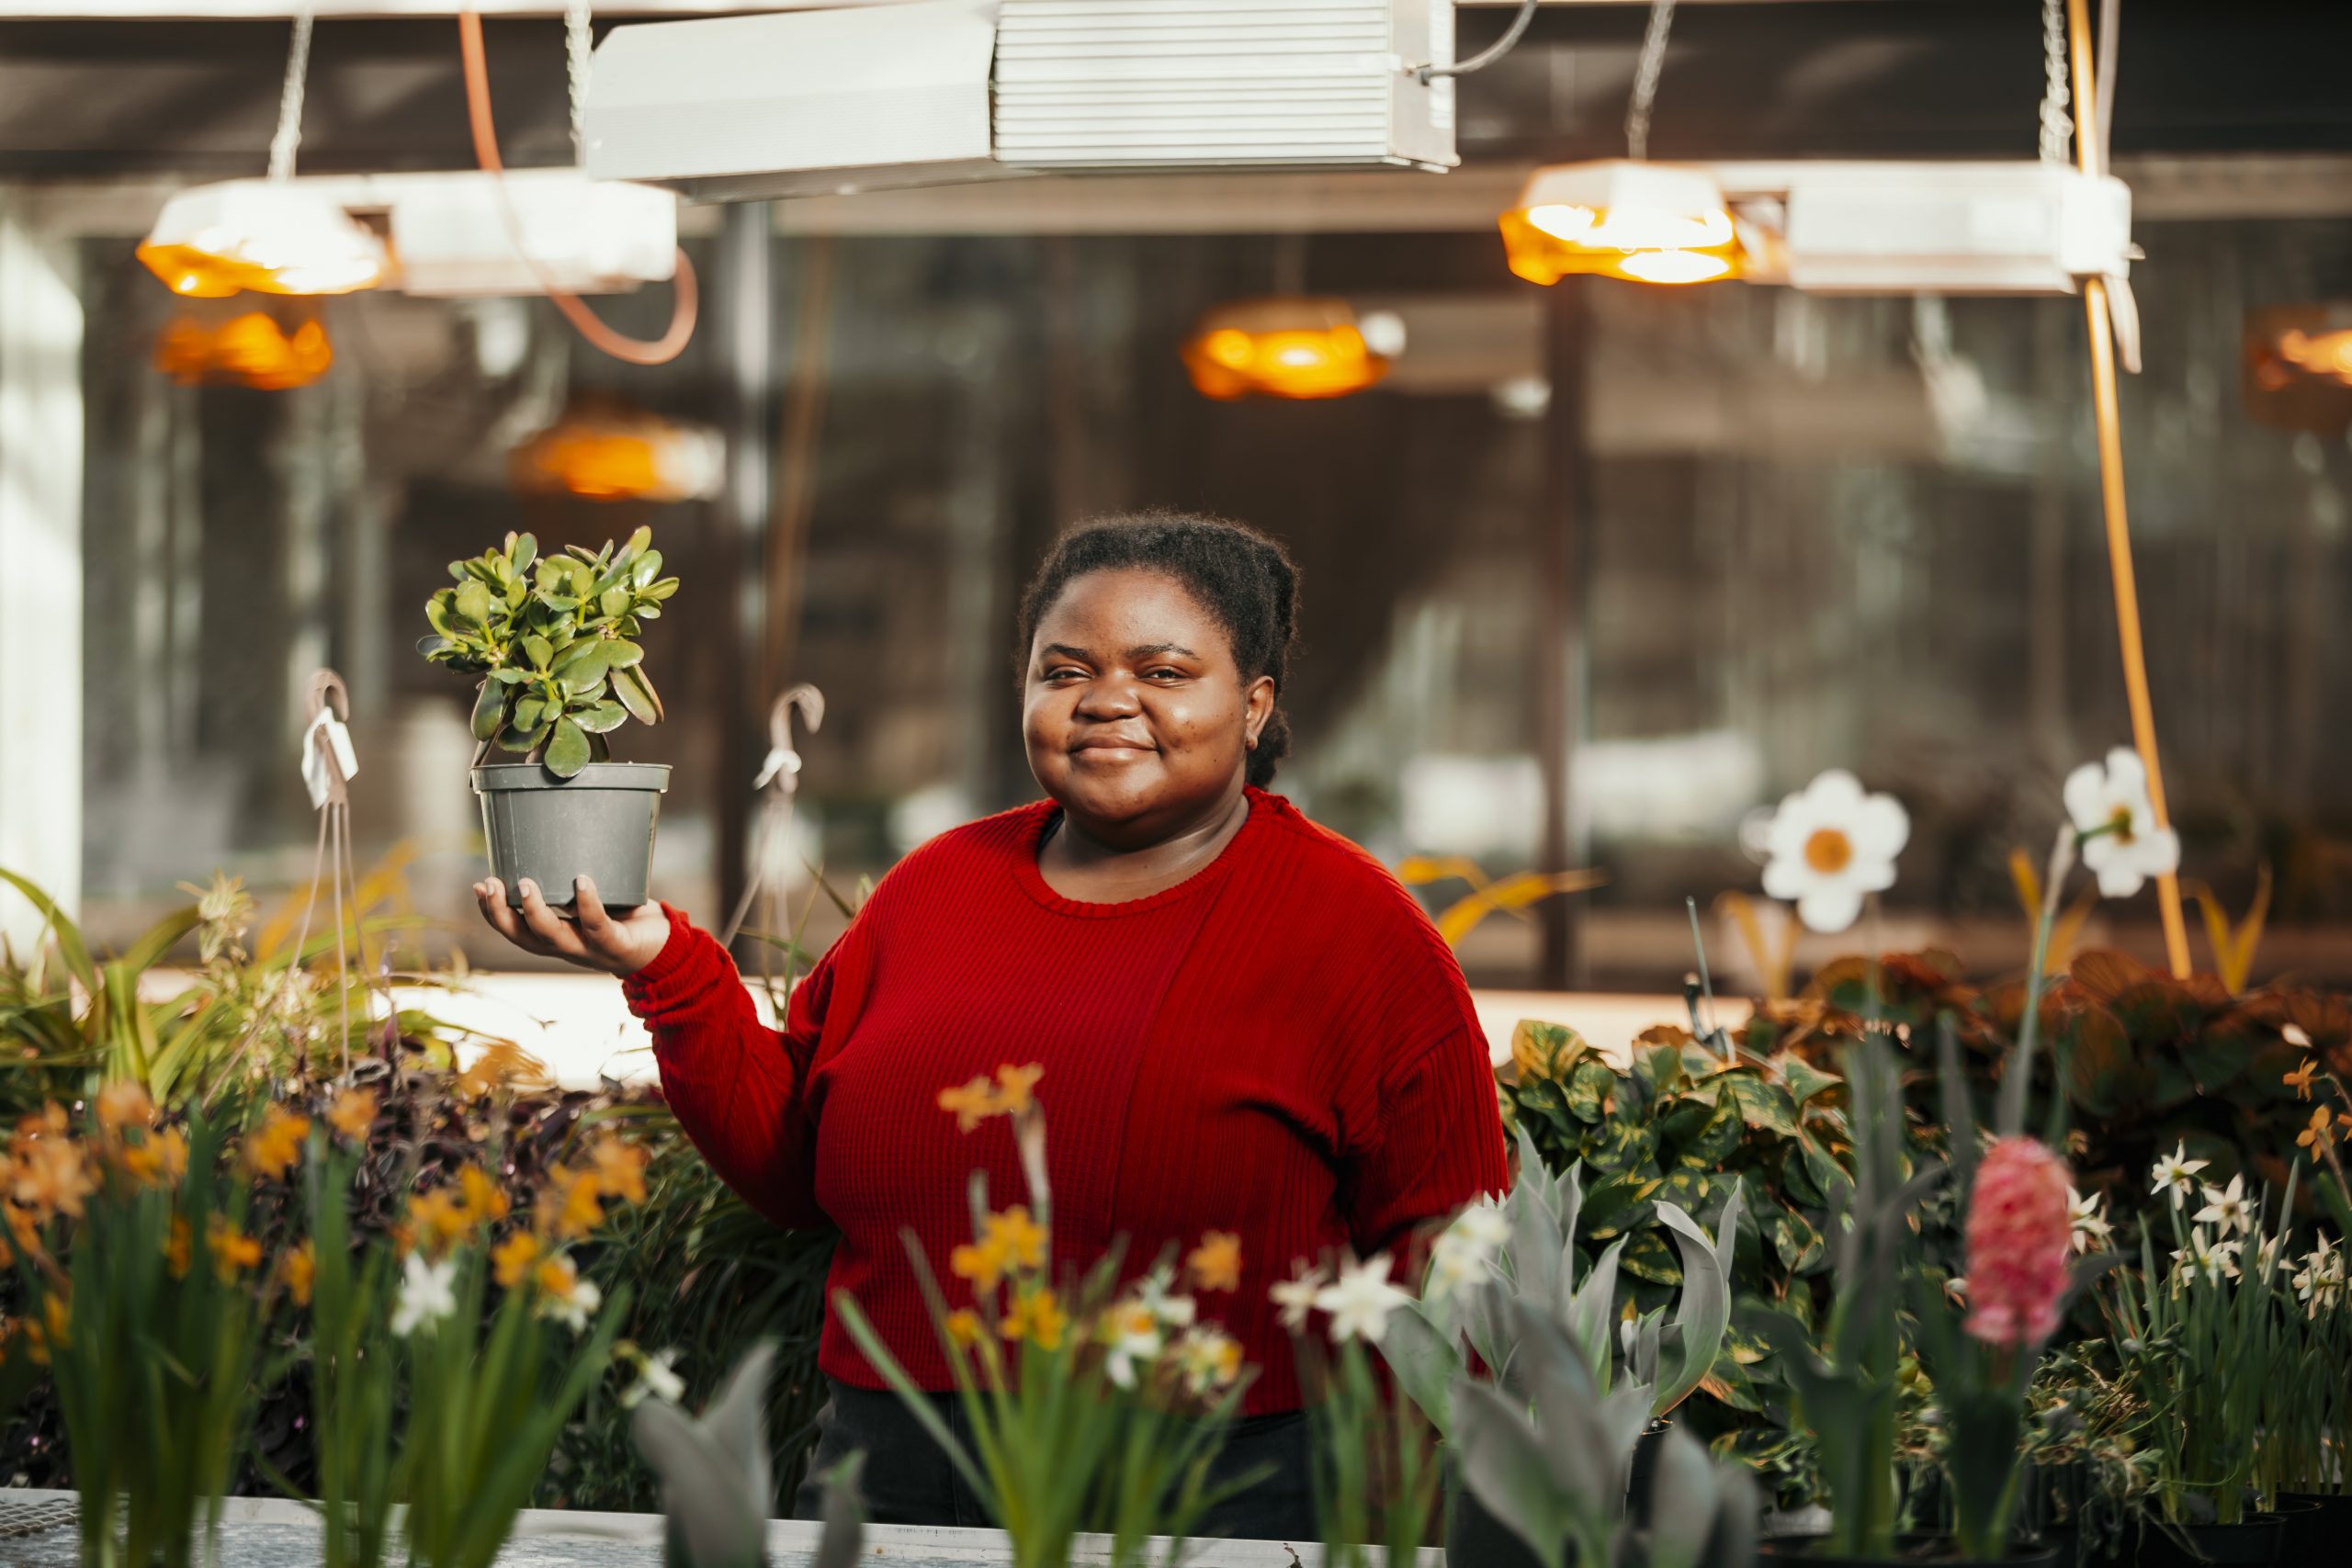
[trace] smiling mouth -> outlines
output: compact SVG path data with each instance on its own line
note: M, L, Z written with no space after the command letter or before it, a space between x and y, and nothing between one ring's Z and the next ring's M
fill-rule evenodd
M1106 760L1118 760L1143 755L1155 751L1156 748L1142 742L1103 739L1081 741L1071 749L1071 755L1078 756L1091 754L1102 755Z

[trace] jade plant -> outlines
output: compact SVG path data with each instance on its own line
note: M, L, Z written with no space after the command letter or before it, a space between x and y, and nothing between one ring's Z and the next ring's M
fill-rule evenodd
M448 565L455 585L434 593L425 609L432 630L417 646L428 660L481 679L470 727L484 753L492 745L539 762L559 778L571 778L591 762L610 760L605 736L630 718L650 725L663 717L662 705L642 665L641 630L679 587L677 578L662 576L662 555L650 547L650 529L640 527L623 544L594 550L573 545L563 554L540 557L532 535L509 533L502 547Z

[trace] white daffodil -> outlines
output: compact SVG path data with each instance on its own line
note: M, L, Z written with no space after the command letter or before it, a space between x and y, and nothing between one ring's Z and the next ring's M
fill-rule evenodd
M1765 891L1774 898L1795 902L1802 923L1818 932L1837 932L1849 928L1860 914L1864 896L1894 886L1895 858L1907 841L1909 824L1905 808L1890 795L1866 793L1852 773L1835 768L1819 774L1804 791L1784 797L1766 835L1769 858L1762 879Z
M1291 1280L1275 1282L1269 1290L1270 1297L1281 1310L1280 1320L1285 1331L1295 1335L1304 1331L1310 1314L1316 1307L1317 1296L1329 1280L1329 1274L1320 1265L1301 1269L1295 1266L1295 1276Z
M2258 1280L2267 1280L2279 1268L2282 1261L2285 1235L2281 1233L2259 1241L2253 1252L2253 1278Z
M1197 1397L1214 1389L1230 1388L1242 1369L1242 1349L1238 1340L1214 1325L1201 1325L1189 1330L1176 1347L1178 1361L1187 1390Z
M673 1369L680 1352L674 1348L668 1348L639 1359L637 1379L618 1396L622 1408L632 1408L650 1397L662 1404L676 1404L684 1397L685 1388L684 1381Z
M2190 1231L2188 1248L2173 1251L2176 1288L2200 1277L2218 1287L2226 1279L2235 1279L2242 1273L2238 1260L2239 1243L2218 1239L2200 1226Z
M2254 1207L2243 1191L2243 1179L2241 1175L2233 1177L2225 1189L2204 1184L2200 1190L2205 1206L2191 1216L2194 1224L2213 1224L2223 1237L2241 1233L2251 1234L2255 1226Z
M2067 814L2079 837L2082 863L2098 877L2101 895L2112 898L2128 897L2138 892L2147 878L2172 874L2178 866L2180 842L2172 829L2156 827L2145 769L2138 754L2129 748L2111 749L2104 763L2089 761L2075 769L2064 784L2063 797Z
M2321 1311L2332 1309L2345 1300L2346 1271L2344 1256L2323 1232L2318 1238L2319 1246L2305 1258L2302 1269L2291 1280L2298 1297L2307 1304L2307 1317L2315 1318Z
M1105 1371L1118 1388L1134 1389L1140 1372L1156 1362L1165 1348L1160 1319L1150 1305L1142 1300L1130 1300L1114 1307L1105 1325L1110 1347L1105 1358Z
M2086 1254L2095 1248L2106 1247L2111 1238L2111 1226L2101 1215L2105 1194L2096 1194L2086 1197L2068 1187L2070 1234L2075 1252Z
M2197 1173L2207 1168L2208 1160L2186 1160L2184 1140L2172 1156L2160 1156L2153 1168L2152 1195L2163 1195L2169 1191L2173 1207L2177 1210L2184 1199L2194 1192L2198 1184L2192 1179Z
M455 1314L457 1307L455 1293L457 1266L455 1258L429 1264L420 1253L412 1252L406 1260L401 1282L390 1324L391 1332L401 1338Z
M1441 1298L1464 1286L1482 1283L1488 1278L1488 1268L1508 1238L1509 1225L1498 1206L1487 1200L1463 1211L1431 1246L1429 1293Z
M1316 1292L1312 1305L1330 1317L1329 1333L1334 1344L1358 1337L1375 1346L1384 1338L1389 1314L1410 1300L1407 1292L1387 1281L1393 1261L1387 1253L1379 1253L1359 1264L1343 1265L1338 1280Z
M564 1325L576 1332L585 1330L590 1316L601 1306L601 1290L592 1280L575 1279L567 1291L547 1292L541 1295L537 1309L540 1315Z
M1193 1297L1170 1293L1171 1280L1165 1271L1156 1269L1139 1282L1137 1289L1140 1303L1150 1311L1159 1325L1163 1329L1181 1330L1190 1327L1197 1316L1197 1303Z

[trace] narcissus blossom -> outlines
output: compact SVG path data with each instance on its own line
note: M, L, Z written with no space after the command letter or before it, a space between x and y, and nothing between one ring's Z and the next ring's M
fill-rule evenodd
M1819 774L1804 791L1786 796L1771 820L1767 838L1770 858L1763 874L1763 887L1771 897L1795 902L1802 923L1817 932L1840 932L1854 924L1867 894L1889 889L1895 880L1894 860L1908 840L1908 814L1891 795L1867 794L1852 773L1835 768Z
M1979 1164L1966 1223L1967 1277L1971 1309L1964 1326L1973 1337L2000 1347L2030 1348L2045 1341L2059 1325L2059 1305L2066 1291L2072 1229L2069 1175L2065 1163L2035 1139L2014 1136L1997 1139Z
M2102 897L2119 898L2136 895L2147 878L2173 874L2179 863L2179 840L2174 829L2156 827L2146 770L2137 753L2129 748L2111 749L2104 763L2087 762L2075 769L2064 783L2062 799L2080 839L2082 863L2098 876Z
M1318 1291L1312 1305L1329 1317L1329 1335L1334 1344L1359 1337L1376 1346L1384 1338L1389 1314L1410 1300L1407 1292L1387 1281L1394 1262L1387 1253L1379 1253L1360 1264L1343 1265L1338 1281Z

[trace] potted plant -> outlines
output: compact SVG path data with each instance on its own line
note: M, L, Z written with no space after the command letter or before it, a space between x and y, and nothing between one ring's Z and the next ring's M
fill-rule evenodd
M642 666L641 630L679 587L677 578L661 576L662 558L641 527L625 544L541 558L532 535L509 533L502 547L448 567L456 584L434 593L425 609L432 630L417 646L427 660L480 678L470 728L480 745L470 777L481 800L490 862L511 904L521 905L520 882L534 881L550 905L569 907L577 877L590 877L607 908L633 908L645 900L658 799L667 787L668 766L612 762L605 737L631 717L649 725L663 717L661 701ZM526 758L520 763L484 763L492 747Z

